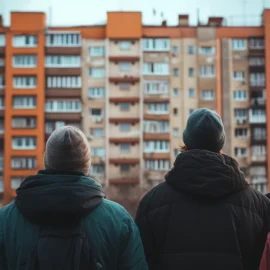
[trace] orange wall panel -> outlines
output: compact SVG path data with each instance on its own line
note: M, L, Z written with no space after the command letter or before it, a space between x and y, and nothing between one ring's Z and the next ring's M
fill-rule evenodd
M10 27L11 31L20 31L26 33L30 31L39 31L46 28L46 18L45 13L33 12L12 12L11 15L11 25Z
M196 28L190 27L161 27L163 26L158 27L148 26L150 27L144 26L143 29L143 36L148 37L159 37L178 38L195 38L196 36L196 32L197 32Z
M108 12L107 15L107 21L106 36L111 39L130 39L135 38L133 39L138 39L142 37L142 16L141 12Z
M264 36L264 28L262 27L218 27L216 31L217 31L217 38L243 38L254 37L259 36L257 37Z

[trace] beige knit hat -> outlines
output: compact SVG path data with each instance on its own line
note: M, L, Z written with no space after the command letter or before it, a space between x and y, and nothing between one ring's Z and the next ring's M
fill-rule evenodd
M54 131L49 138L46 144L46 149L44 155L44 163L45 169L57 170L74 171L82 172L87 176L91 165L91 152L89 144L86 137L82 131L72 126L64 126Z

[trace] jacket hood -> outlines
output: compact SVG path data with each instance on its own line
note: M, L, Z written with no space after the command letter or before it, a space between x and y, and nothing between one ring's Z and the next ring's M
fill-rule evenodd
M73 172L64 172L44 170L35 175L27 177L17 190L17 196L15 202L19 210L25 217L32 222L47 225L58 225L75 222L88 214L96 208L104 199L105 195L100 184L81 173Z
M208 151L202 150L192 150L179 154L174 163L174 167L165 177L165 179L170 186L184 193L188 193L200 197L221 198L239 191L243 189L249 185L245 179L245 175L241 171L236 160L226 155L223 155Z

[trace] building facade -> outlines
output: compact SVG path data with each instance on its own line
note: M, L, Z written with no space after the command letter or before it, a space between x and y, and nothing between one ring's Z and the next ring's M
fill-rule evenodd
M9 27L4 27L0 19L0 186L4 196L4 203L10 202L15 196L17 188L25 177L43 168L43 156L46 140L55 129L64 125L71 125L81 128L87 136L92 149L92 167L90 172L106 189L111 198L124 204L128 200L131 205L136 203L143 192L163 181L166 173L172 166L182 144L182 133L188 116L197 108L207 107L219 113L224 121L227 137L224 152L236 158L249 181L262 192L268 191L268 175L270 146L267 142L267 135L270 129L266 119L270 114L270 104L267 100L267 94L270 90L270 36L270 10L265 10L261 27L230 27L222 26L222 18L210 17L207 25L190 26L188 15L179 15L179 22L177 26L168 26L164 20L160 26L148 26L142 24L142 15L138 12L108 12L106 25L71 27L46 27L46 17L44 13L11 12L11 23Z

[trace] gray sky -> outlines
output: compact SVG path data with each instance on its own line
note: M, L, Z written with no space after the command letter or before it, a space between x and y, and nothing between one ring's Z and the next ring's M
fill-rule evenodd
M47 13L47 19L50 6L53 14L51 21L53 25L71 25L92 24L106 22L106 11L143 11L143 24L157 24L161 22L160 12L164 12L164 19L167 19L169 24L177 24L177 15L186 13L190 15L192 24L196 23L196 11L199 7L201 21L205 22L208 16L221 16L228 17L228 22L234 24L254 24L259 21L259 16L261 13L264 5L270 8L270 0L0 0L0 14L4 15L5 24L9 25L9 11L43 11ZM158 16L153 17L153 8L156 9ZM242 16L245 13L247 15L245 21ZM238 15L232 19L231 15Z

